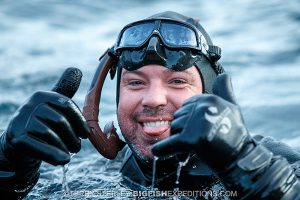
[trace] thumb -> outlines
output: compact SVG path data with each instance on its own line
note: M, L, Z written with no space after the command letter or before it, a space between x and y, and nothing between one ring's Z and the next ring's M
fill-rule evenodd
M235 96L233 92L232 81L231 83L231 78L227 73L223 73L218 76L217 77L213 85L213 94L214 94L236 105L237 105Z
M52 89L52 91L53 91L68 97L71 98L74 96L79 87L81 81L82 75L82 71L77 68L69 67L71 68L67 68L61 76L57 83L55 85Z

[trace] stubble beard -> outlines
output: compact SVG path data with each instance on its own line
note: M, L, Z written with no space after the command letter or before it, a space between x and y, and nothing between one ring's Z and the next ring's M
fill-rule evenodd
M173 118L173 115L176 109L173 107L166 107L162 108L158 107L160 108L144 108L142 112L132 113L129 117L124 114L118 111L117 115L118 121L119 126L124 137L126 142L136 156L141 160L145 162L149 162L153 160L153 155L151 151L152 145L158 141L159 140L151 142L153 143L143 144L139 143L138 137L141 136L143 130L139 130L139 125L138 120L137 120L139 116L145 116L154 117L164 115L172 116Z

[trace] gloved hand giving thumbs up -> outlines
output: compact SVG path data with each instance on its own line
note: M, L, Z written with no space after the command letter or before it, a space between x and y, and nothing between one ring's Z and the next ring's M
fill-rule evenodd
M42 160L54 165L65 164L70 161L70 157L69 152L76 153L81 149L80 138L87 138L89 132L89 128L77 105L71 100L78 88L80 83L82 74L80 70L75 68L68 68L55 86L51 91L40 91L33 94L26 103L21 106L16 112L7 129L2 136L1 143L1 147L4 154L8 161L13 164L16 168L20 167L25 168L40 162Z
M75 68L68 68L63 74L55 86L51 91L42 91L34 93L27 102L22 105L16 112L10 122L5 132L1 135L0 142L0 194L8 199L19 199L24 197L32 188L38 180L39 175L38 170L42 160L54 165L67 164L70 160L69 152L75 153L79 151L81 147L80 139L88 137L90 129L76 104L71 100L78 88L81 80L82 74L80 70Z

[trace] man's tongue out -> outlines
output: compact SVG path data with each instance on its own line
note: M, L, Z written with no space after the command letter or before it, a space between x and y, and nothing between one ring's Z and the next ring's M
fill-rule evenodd
M143 130L147 135L154 136L158 136L162 134L170 128L169 121L157 121L153 122L144 122L143 125Z

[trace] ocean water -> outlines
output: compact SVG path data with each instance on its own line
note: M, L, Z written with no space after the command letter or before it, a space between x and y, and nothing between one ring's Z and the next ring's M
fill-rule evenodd
M13 112L36 90L50 90L66 67L77 67L82 70L84 76L80 88L73 99L82 108L85 95L97 66L99 56L114 43L120 29L129 22L141 19L162 11L171 10L200 19L202 24L210 34L214 43L222 48L221 64L231 74L236 95L244 116L247 127L254 134L270 135L287 143L300 151L300 9L300 1L296 0L285 1L275 0L266 1L254 0L237 1L239 0L226 1L218 0L212 1L190 0L175 1L171 0L160 1L156 0L142 1L135 0L121 1L114 0L108 1L76 0L71 1L51 0L47 1L35 0L22 1L0 0L0 129L5 129ZM67 178L71 192L77 191L76 195L64 195L62 188L62 168L51 166L45 162L41 168L41 178L33 190L26 199L102 199L93 195L102 190L107 190L115 188L119 191L128 191L126 187L120 182L121 177L118 171L121 162L119 158L113 161L108 161L98 154L88 141L83 141L81 151L73 157L68 167ZM114 81L107 81L101 104L103 108L101 126L112 120L116 121L115 106ZM119 196L110 199L123 199ZM83 192L94 191L88 194Z

